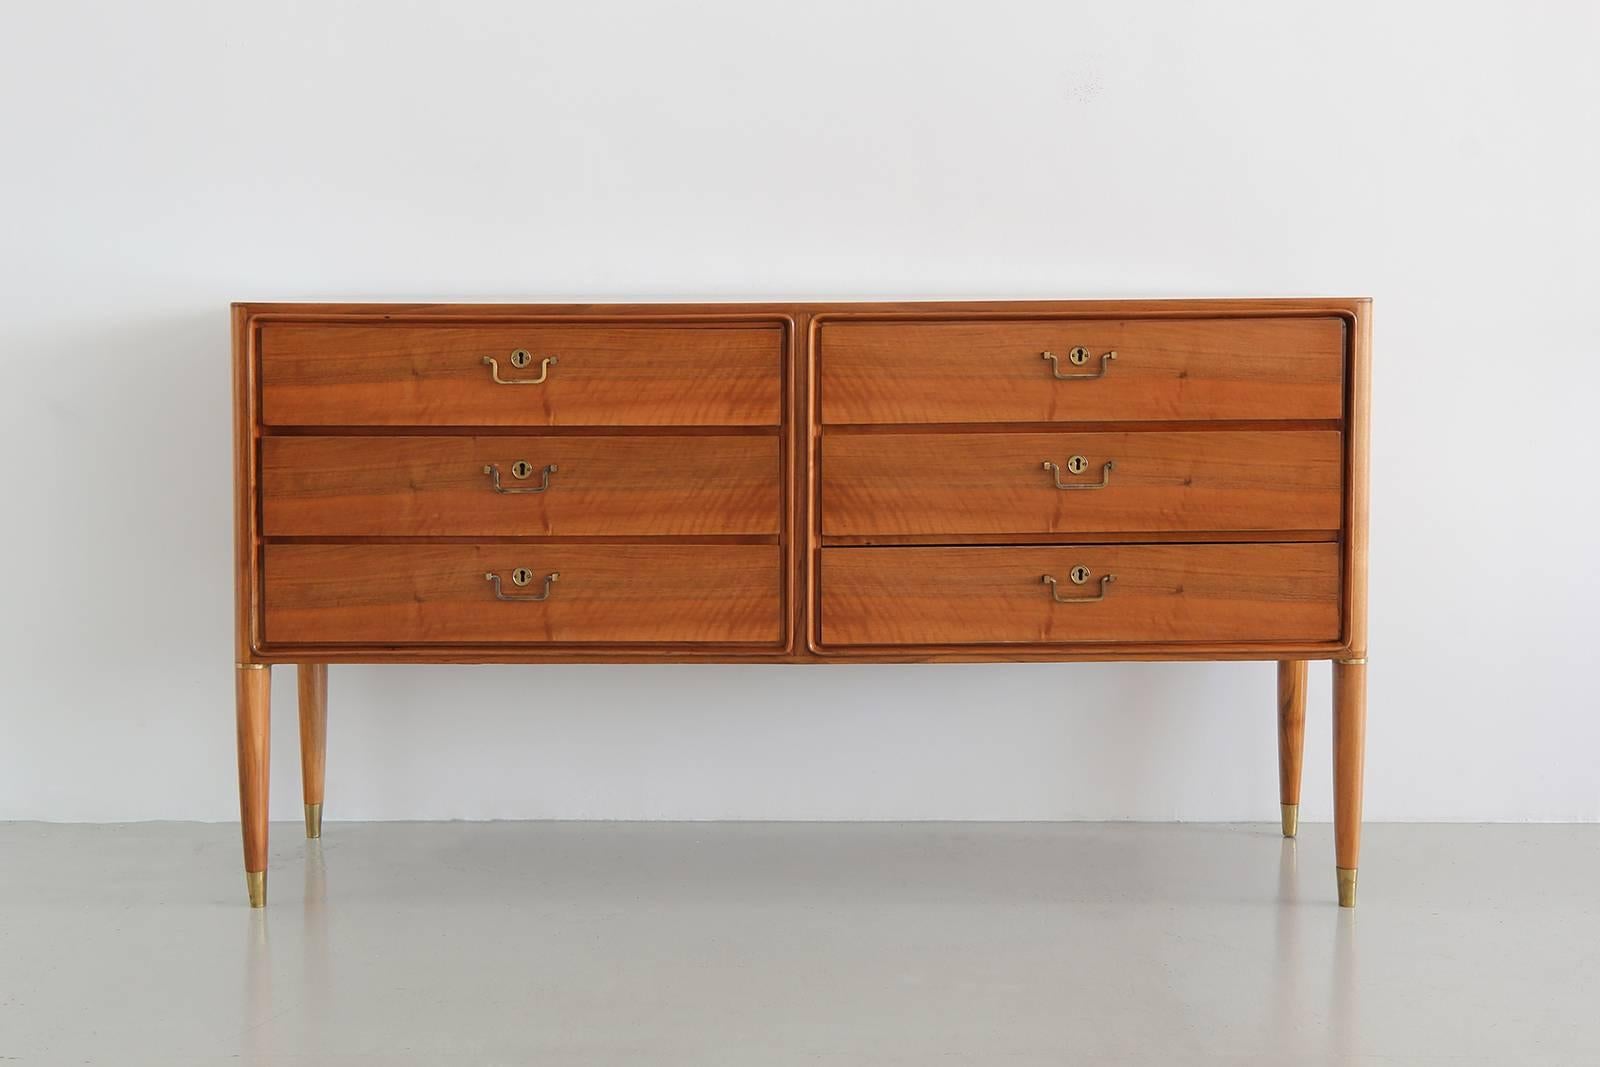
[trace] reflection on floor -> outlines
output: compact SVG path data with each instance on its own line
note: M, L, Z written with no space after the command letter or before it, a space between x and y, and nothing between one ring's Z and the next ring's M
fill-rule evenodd
M1408 1064L1600 1064L1600 826L1368 826L1357 912L1336 909L1330 827L1303 824L1298 844L1280 839L1275 825L1023 824L328 824L321 842L306 842L295 825L274 826L268 909L246 908L236 826L188 824L97 826L0 824L0 1062L182 1065L224 1062L318 1064L917 1064Z

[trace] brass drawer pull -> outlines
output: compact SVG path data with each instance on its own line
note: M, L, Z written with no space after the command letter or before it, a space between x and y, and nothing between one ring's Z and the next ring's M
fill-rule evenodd
M1055 488L1059 490L1094 490L1106 488L1109 483L1109 477L1114 468L1114 461L1107 461L1103 464L1100 482L1064 483L1061 479L1061 468L1050 461L1043 461L1043 469L1052 473ZM1088 467L1087 461L1081 456L1073 456L1068 460L1067 467L1073 473L1080 473Z
M546 492L550 487L550 475L558 471L557 465L551 464L542 468L542 481L538 486L520 487L513 486L507 487L502 484L498 465L491 464L483 466L483 473L491 476L492 488L499 494L532 494ZM532 472L532 466L525 461L518 461L512 465L512 476L519 478L527 478Z
M547 600L551 595L553 583L559 578L559 573L553 572L543 579L543 593L514 596L504 595L499 574L490 572L485 574L485 579L493 584L496 599L511 602L534 602ZM520 587L528 585L533 579L534 575L530 568L520 567L513 570L511 576L513 584Z
M1107 585L1116 580L1114 574L1109 573L1099 578L1099 591L1097 595L1076 597L1064 597L1059 594L1057 579L1047 574L1042 576L1042 583L1049 586L1052 597L1056 603L1068 604L1097 602L1105 599ZM1084 585L1091 576L1091 570L1082 564L1073 567L1069 574L1069 578L1074 585Z
M558 363L557 357L551 356L542 358L538 378L504 379L499 375L498 363L492 356L482 356L482 363L490 367L492 380L498 384L521 385L536 385L544 383L548 376L549 367ZM518 349L511 352L510 361L513 366L519 368L527 367L532 358L526 349Z
M1117 359L1117 351L1111 350L1102 355L1099 370L1092 372L1063 374L1060 369L1058 357L1053 352L1047 351L1041 353L1041 358L1050 361L1053 365L1053 377L1058 380L1085 380L1101 378L1105 376L1110 362ZM1090 360L1089 350L1082 346L1076 346L1069 351L1067 358L1073 366L1083 366Z

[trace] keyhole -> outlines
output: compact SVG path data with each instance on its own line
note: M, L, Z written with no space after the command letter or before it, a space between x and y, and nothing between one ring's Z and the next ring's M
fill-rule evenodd
M1073 567L1069 573L1070 580L1077 585L1082 585L1089 579L1091 572L1089 568L1081 564Z
M518 567L512 571L512 582L519 587L528 585L532 581L534 576L532 571L528 568L524 567Z
M1068 358L1071 363L1076 366L1081 366L1087 363L1090 357L1088 349L1082 346L1075 346L1068 352Z
M1085 457L1081 455L1074 455L1068 459L1066 466L1069 472L1073 474L1081 474L1088 468L1088 463Z
M519 460L514 462L511 468L512 474L519 479L526 479L532 472L533 468L531 464L524 460Z
M519 368L526 368L531 362L532 357L529 351L525 349L516 349L511 353L510 360L513 367Z

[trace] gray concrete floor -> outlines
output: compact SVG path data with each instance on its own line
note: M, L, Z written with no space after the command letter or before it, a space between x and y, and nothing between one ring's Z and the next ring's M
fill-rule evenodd
M1368 826L1359 911L1336 909L1330 827L1305 825L1298 843L1281 841L1274 826L1108 824L336 824L308 843L295 825L274 825L268 909L247 909L236 826L199 824L0 825L0 1062L28 1064L639 1064L658 1065L917 1064L1600 1065L1600 826Z

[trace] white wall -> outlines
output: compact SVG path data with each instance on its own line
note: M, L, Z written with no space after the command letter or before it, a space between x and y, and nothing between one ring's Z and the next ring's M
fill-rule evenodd
M10 4L0 39L1 546L0 819L233 819L228 315L231 299L685 299L1372 295L1377 302L1368 815L1371 819L1600 819L1600 708L1591 667L1597 629L1596 448L1600 30L1594 4L1498 3L790 3L91 3ZM1144 666L335 668L328 818L1275 819L1277 810L1271 666ZM278 671L273 815L300 814L292 672ZM1313 668L1304 816L1329 817L1327 667Z

